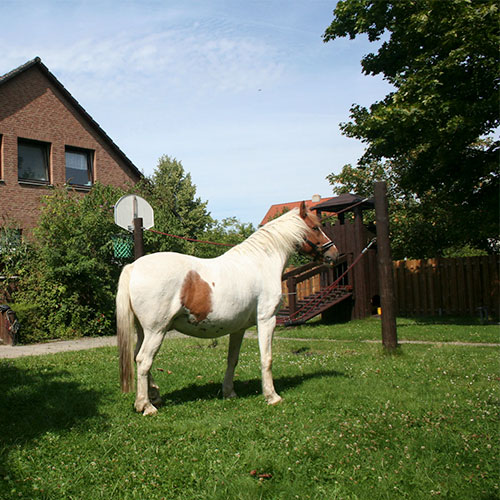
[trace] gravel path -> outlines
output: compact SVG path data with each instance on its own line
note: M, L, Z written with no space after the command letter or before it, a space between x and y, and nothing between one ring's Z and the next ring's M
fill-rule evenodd
M0 359L4 358L9 359L27 356L51 354L61 352L77 351L101 347L113 346L117 346L117 336L109 337L85 337L73 340L59 340L36 344L10 346L0 345ZM170 338L174 338L185 337L182 333L171 331L166 336Z
M113 346L117 346L117 339L115 335L114 337L83 338L75 340L56 341L37 344L8 346L0 346L0 358L16 358L25 356L42 355L51 354L60 352L75 351L89 349L98 347Z
M27 356L53 354L53 353L75 351L117 345L117 339L114 335L113 337L83 338L74 340L58 341L27 345L7 346L0 345L0 358L9 359ZM454 342L434 342L422 341L400 340L399 344L447 345L452 345L470 347L500 347L500 343L476 343ZM323 341L340 342L341 340L330 339L290 338L277 336L276 339L308 342ZM179 338L186 337L182 334L174 331L168 334L167 337L174 338ZM246 335L247 338L256 338L256 331L249 331ZM380 343L380 341L374 340L363 340L362 343Z

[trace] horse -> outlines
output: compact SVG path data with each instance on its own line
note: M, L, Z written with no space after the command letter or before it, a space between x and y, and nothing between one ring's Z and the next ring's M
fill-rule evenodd
M121 391L132 392L134 384L134 359L137 366L137 382L135 410L144 415L154 415L161 400L159 389L150 373L153 360L167 332L173 330L199 338L215 338L230 334L226 373L223 380L222 393L224 398L235 398L233 379L244 334L247 328L257 325L262 377L262 392L268 404L274 405L282 400L275 390L271 371L272 359L271 343L282 298L281 277L284 267L292 253L297 250L318 260L335 260L339 251L322 230L319 218L302 203L300 208L296 208L265 224L244 241L218 257L206 259L170 252L164 252L149 254L124 267L120 275L116 299L117 329L120 363ZM132 347L136 336L138 342Z

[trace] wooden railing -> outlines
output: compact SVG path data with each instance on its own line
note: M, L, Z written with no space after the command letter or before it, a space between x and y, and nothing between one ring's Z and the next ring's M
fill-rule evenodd
M291 315L296 311L298 302L318 292L332 284L347 268L350 258L344 255L337 260L334 265L312 262L302 266L288 270L282 275L283 307L287 307ZM349 285L349 276L346 275L341 281L340 285Z

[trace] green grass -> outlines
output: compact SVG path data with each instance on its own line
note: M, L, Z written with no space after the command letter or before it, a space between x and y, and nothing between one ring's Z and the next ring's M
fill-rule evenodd
M235 385L240 399L221 400L221 386L228 340L222 338L214 349L208 341L173 339L164 343L152 369L166 402L155 417L143 417L132 410L134 395L119 393L116 349L110 348L0 361L2 442L0 457L0 498L53 499L295 499L426 499L430 498L477 499L498 499L498 348L438 345L404 345L397 355L386 356L378 345L368 343L277 340L274 344L274 372L276 388L284 398L283 404L269 408L261 395L257 340L246 339L244 343ZM318 335L319 326L301 329L301 337Z
M445 318L397 318L397 330L398 340L410 340L444 342L500 343L500 324L482 324L477 318ZM311 338L345 340L381 340L381 321L379 317L370 318L331 325L327 325L319 320L309 322L304 325L290 328L282 326L275 331L277 336L293 338Z

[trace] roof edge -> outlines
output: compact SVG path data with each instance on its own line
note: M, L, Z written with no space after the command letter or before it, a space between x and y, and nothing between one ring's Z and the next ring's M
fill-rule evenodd
M4 84L20 74L33 67L37 66L80 114L87 120L94 129L114 151L132 172L141 179L144 175L125 154L111 138L90 115L55 76L50 71L46 65L42 61L38 56L33 59L16 68L0 77L0 85Z
M5 74L0 76L0 85L11 79L21 73L25 71L31 67L41 62L41 58L37 56L34 59L30 60Z

